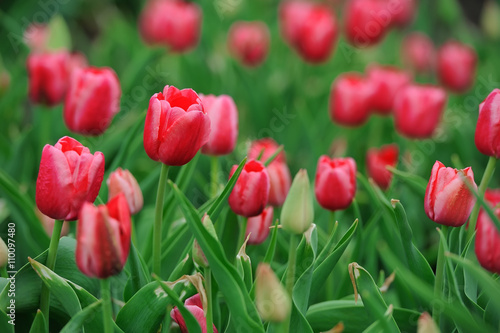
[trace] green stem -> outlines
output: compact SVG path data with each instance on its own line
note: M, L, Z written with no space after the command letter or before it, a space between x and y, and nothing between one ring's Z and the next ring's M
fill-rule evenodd
M246 231L247 223L248 221L246 217L239 216L240 224L240 228L238 241L237 246L237 250L239 250L243 244L245 240Z
M498 160L494 157L490 157L487 164L486 168L478 188L478 194L480 197L484 197L485 192L489 182L495 170L496 160ZM467 241L473 237L475 231L477 220L480 208L480 204L477 200L474 206L470 217L469 222L467 233Z
M297 236L294 234L292 234L290 239L289 250L289 257L287 269L286 284L286 289L288 292L292 300L292 298L293 288L295 280L296 257L297 243Z
M212 156L211 159L211 184L210 197L213 198L217 195L218 189L218 170L219 164L218 159L216 156Z
M4 266L0 268L0 276L4 278L8 278L8 274L7 271L6 266Z
M205 287L207 299L206 319L206 323L207 333L213 333L213 323L212 304L213 306L212 299L212 291L211 274L211 270L209 267L205 268L205 276L204 274L205 282Z
M113 327L112 307L110 293L110 284L109 279L100 279L101 291L101 297L103 302L102 305L103 321L104 333L113 333L114 330Z
M445 261L444 254L444 245L442 241L440 241L438 250L438 254L436 266L436 273L434 289L434 295L436 301L441 299L443 295L443 289L445 280L444 269L445 264L444 259ZM441 310L435 306L433 309L433 317L439 328L440 318L440 313L437 312ZM442 226L442 232L444 236L444 240L447 241L448 237L448 226Z
M156 200L155 215L152 250L153 254L153 271L156 275L160 276L161 270L161 243L162 235L161 228L162 230L163 212L164 196L168 174L169 166L162 164L162 167L159 180Z
M55 220L51 238L47 254L47 257L45 265L49 270L54 270L56 259L58 246L62 228L64 220ZM45 318L47 323L49 323L50 294L50 291L46 285L42 283L42 288L40 298L40 308Z

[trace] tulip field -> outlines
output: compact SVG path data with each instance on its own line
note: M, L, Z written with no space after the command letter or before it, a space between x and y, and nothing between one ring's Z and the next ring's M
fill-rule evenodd
M0 332L128 333L207 332L333 333L348 332L488 333L500 331L500 174L496 167L500 152L500 0L443 0L155 0L127 1L9 0L0 5Z

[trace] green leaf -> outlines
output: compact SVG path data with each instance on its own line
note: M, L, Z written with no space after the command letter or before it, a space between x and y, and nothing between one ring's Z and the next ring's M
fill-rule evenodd
M12 320L5 312L1 311L0 312L0 332L10 333L14 333L15 331L15 325L14 326L13 324L8 322ZM15 321L14 320L14 325L15 323Z
M94 303L86 307L71 318L71 319L63 328L59 333L71 333L76 332L80 332L85 323L98 313L101 309L100 308L103 301L99 300Z
M126 302L129 299L139 290L144 286L150 282L150 276L149 271L140 254L133 243L131 243L129 257L128 256L127 266L130 268L129 271L130 276L125 289L124 298Z
M263 262L264 263L271 263L273 260L276 248L278 232L278 228L279 222L280 221L276 220L274 226L274 228L272 228L269 246L264 257Z
M428 181L426 180L422 177L412 173L402 171L390 166L385 167L394 175L398 178L409 184L410 186L416 190L416 192L422 196L425 194L427 186Z
M41 310L37 310L37 312L34 320L30 330L30 333L48 333L48 327L44 316Z
M72 46L71 45L71 36L68 28L65 21L61 15L54 15L50 21L48 27L50 32L47 43L47 48L51 50L57 50L62 49L71 50Z

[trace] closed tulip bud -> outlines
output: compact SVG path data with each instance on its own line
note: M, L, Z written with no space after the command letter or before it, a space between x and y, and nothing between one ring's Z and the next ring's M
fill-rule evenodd
M384 190L388 188L392 179L392 173L385 167L390 166L396 166L398 159L399 151L398 146L394 144L382 146L380 149L372 148L368 150L366 160L368 173L370 177L374 180L377 185Z
M158 161L171 166L179 166L187 163L195 156L198 151L209 139L210 127L210 120L204 109L198 96L192 89L186 89L180 90L172 86L166 85L162 93L156 93L151 97L146 117L144 133L144 147L146 152L151 159Z
M269 181L269 177L266 169L262 162L254 160L249 160L243 168L228 199L230 207L236 214L248 217L256 216L262 213L268 201L270 184ZM230 178L237 168L236 164L231 171Z
M234 57L240 61L244 65L252 67L260 65L265 59L268 53L270 41L270 36L268 27L262 21L246 22L241 21L233 24L229 30L228 39L228 47Z
M30 54L27 59L27 67L29 79L29 97L32 102L52 106L56 105L62 102L65 96L68 84L69 76L67 65L70 54L66 51L56 51L58 52L36 53Z
M272 138L262 138L264 139L257 140L252 142L249 149L248 154L248 159L256 159L260 157L260 161L264 162L274 155L279 146ZM286 157L284 152L282 151L275 157L271 164L276 162L281 163L286 163Z
M248 239L248 244L255 245L259 244L265 241L269 235L270 227L273 221L273 215L274 211L272 206L267 206L260 215L248 218L247 223L246 232L246 236L250 235Z
M193 261L198 265L201 267L205 268L209 267L209 264L207 259L197 240L195 239L193 243L192 252ZM206 230L216 239L218 240L217 235L212 222L210 218L206 213L202 218L202 222Z
M346 209L352 202L356 192L356 162L351 158L334 158L330 159L328 156L324 155L319 158L316 172L315 183L315 194L319 204L324 208L332 211Z
M475 143L478 150L482 153L489 156L500 158L500 89L494 89L479 106L479 114L475 132Z
M122 193L112 199L105 205L95 206L88 202L84 204L79 214L79 219L77 227L77 242L75 254L78 268L86 275L90 277L95 277L103 279L117 274L122 270L127 260L130 248L131 228L131 222L127 201Z
M331 88L330 99L330 115L333 121L341 125L348 126L358 126L364 123L368 118L370 111L371 102L374 92L374 88L370 81L369 81L357 73L344 73L337 77L333 83Z
M129 171L118 168L110 174L107 181L108 191L108 199L111 199L118 195L118 194L123 193L127 201L130 213L133 215L137 213L142 209L143 205L143 197L142 192L139 185L137 181Z
M353 45L357 47L366 47L378 43L385 35L392 21L392 15L387 9L384 1L376 0L352 0L347 2L345 10L345 25L344 29L346 34L347 40Z
M418 320L418 326L417 333L440 333L440 331L436 324L430 315L426 312L422 313Z
M382 115L387 115L393 110L395 98L400 90L411 82L411 76L407 73L395 67L387 66L380 66L376 65L368 68L367 72L369 80L373 86L374 90L371 101L371 108L376 112Z
M234 150L238 135L238 110L232 98L227 95L213 96L215 95L200 95L203 106L210 119L211 127L208 141L202 148L202 153L204 154L217 156L229 154Z
M428 73L433 71L436 60L436 52L432 41L426 34L415 32L406 36L401 45L401 55L403 63L408 67L418 73Z
M481 210L478 216L476 228L475 251L478 261L482 267L493 273L500 274L500 234L495 225L491 220L488 214L483 210ZM497 205L500 201L500 196L498 190L493 192L486 190L485 199L492 205ZM500 217L500 209L496 208L494 212L497 217Z
M7 246L3 240L4 239L0 238L0 268L4 267L7 265L8 261L8 250Z
M256 274L255 291L255 298L257 309L261 317L264 321L277 322L282 322L287 319L291 311L291 300L289 295L276 276L269 265L265 263L260 263L257 268Z
M471 182L475 189L477 189L474 179L473 170L469 167L461 170L445 167L441 162L436 161L432 169L424 200L425 211L428 217L435 222L444 225L458 227L466 223L468 219L476 200L474 196L469 190L467 186L464 182L464 178Z
M439 123L446 104L446 93L442 88L429 85L409 85L400 90L396 97L394 109L395 126L397 131L401 134L409 138L421 139L431 137Z
M295 47L302 35L302 29L310 13L314 7L314 3L309 1L297 0L291 1L282 1L279 8L279 16L280 30L283 37L292 47Z
M76 68L72 73L68 92L66 96L63 113L66 126L73 132L85 135L100 135L108 128L114 116L119 110L119 104L121 93L120 83L114 71L110 68L97 68L89 67L87 68Z
M309 180L307 172L305 169L301 169L296 175L293 181L289 192L284 203L281 211L280 222L283 228L295 234L302 234L309 229L314 219L314 212Z
M185 300L184 305L186 309L190 311L198 322L201 328L201 333L207 333L206 320L200 294L197 294ZM174 307L170 314L171 318L178 324L180 329L182 333L189 333L185 321L182 316L178 308ZM218 332L214 324L213 327L213 332L218 333Z
M84 202L93 202L96 198L99 192L104 175L104 156L101 152L97 152L92 156L89 149L71 137L63 137L53 146L47 144L43 149L36 186L36 203L40 211L44 214L54 219L67 220L75 220Z
M170 48L174 52L185 52L193 48L197 45L200 36L202 17L202 12L200 8L196 3L179 0L149 0L141 14L139 20L139 29L141 36L145 42L151 45L164 45Z
M454 41L449 41L440 48L438 52L437 63L438 76L442 85L457 93L462 93L468 90L473 84L476 72L477 58L475 50L464 44Z

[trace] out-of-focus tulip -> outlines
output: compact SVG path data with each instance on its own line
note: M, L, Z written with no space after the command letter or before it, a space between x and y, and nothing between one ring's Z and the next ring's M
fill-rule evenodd
M481 209L478 216L476 228L475 251L478 260L482 267L494 273L500 274L500 234L487 213L482 209ZM484 198L492 206L496 206L500 201L500 189L487 189ZM500 209L496 208L494 211L497 217L500 217Z
M200 36L202 17L202 12L199 6L194 2L189 2L181 0L150 0L146 5L141 14L139 20L139 30L146 43L153 45L159 44L168 46L173 52L185 52L193 48L197 45Z
M197 240L195 239L193 243L192 250L192 257L194 262L198 265L203 268L207 268L209 267L209 263L206 257ZM201 220L203 225L208 232L216 239L218 239L217 235L212 222L210 218L206 213Z
M260 215L248 218L247 223L246 232L246 236L250 235L248 240L248 244L256 245L261 243L265 241L268 236L270 229L269 229L273 221L273 213L274 211L272 206L267 206L264 210Z
M345 25L344 29L348 40L351 44L357 47L366 47L378 43L385 35L392 22L392 16L390 12L387 8L385 1L375 0L349 0L346 5L345 12Z
M408 85L399 91L396 97L394 108L395 127L399 133L407 137L419 139L431 137L439 123L446 104L446 92L440 87L429 85Z
M79 219L77 227L77 242L75 254L78 268L86 275L90 277L95 277L103 279L119 273L123 268L127 260L130 248L131 228L130 214L127 202L123 194L120 194L112 199L105 205L95 206L88 202L84 204L79 214Z
M264 162L268 160L272 155L274 155L279 146L276 141L271 138L262 138L264 139L257 140L252 142L248 152L248 159L257 159L260 155L260 161ZM282 151L275 157L272 163L276 162L281 163L286 163L286 157L284 152Z
M475 143L478 150L482 153L489 156L493 156L500 159L500 89L494 89L479 106L479 114L475 134Z
M40 211L51 218L63 220L75 220L84 202L93 202L97 196L104 176L104 156L101 152L97 152L92 156L89 149L71 137L63 137L53 146L47 144L43 149L38 176L36 184L36 203Z
M357 73L344 73L337 77L333 83L331 88L330 101L330 115L333 121L341 125L348 126L358 126L362 124L367 120L370 113L370 108L372 97L374 92L374 88L370 81L366 79Z
M444 225L458 227L466 223L468 219L476 200L474 196L469 190L462 177L466 178L477 188L474 181L473 170L469 167L459 170L444 166L441 162L436 161L432 169L424 200L425 211L428 217L435 222Z
M260 65L265 59L268 53L270 41L270 37L269 30L266 24L260 21L246 22L240 21L234 23L230 28L227 41L229 49L236 59L237 59L243 64L251 67Z
M314 219L314 212L312 198L312 194L310 189L309 178L306 170L301 168L294 178L289 192L283 205L280 218L280 222L283 228L295 234L302 234L309 229Z
M436 54L433 42L428 36L422 33L416 32L406 36L401 47L401 54L403 63L408 67L419 73L426 73L430 72L434 69Z
M372 148L368 150L366 160L367 168L369 176L373 179L378 186L384 190L388 188L392 179L392 173L386 169L386 166L396 166L398 159L399 151L398 146L394 144L382 146L380 149Z
M27 59L27 67L29 78L29 96L31 101L35 103L45 104L49 106L53 106L63 101L67 90L69 74L67 66L69 57L68 51L56 51L58 52L36 53L30 54Z
M0 238L0 268L4 267L7 265L8 261L8 250L7 246L3 240L4 239Z
M417 333L440 333L440 331L436 324L430 315L426 312L425 312L420 315L420 316L418 320L418 328Z
M209 155L225 155L231 153L235 147L238 135L238 110L232 98L227 95L213 96L215 95L200 95L203 106L210 119L211 127L209 138L207 143L202 148L202 153Z
M190 311L198 322L201 328L201 333L207 333L206 320L202 303L199 293L193 296L185 300L184 305L186 309ZM178 324L180 329L182 333L189 333L188 329L182 316L178 308L174 307L170 314L171 318ZM214 324L213 327L213 332L218 333L218 332Z
M438 74L440 82L446 87L455 92L462 93L469 89L473 84L476 72L477 58L475 50L464 44L454 41L449 41L442 46L438 51L437 66Z
M279 8L279 16L280 30L283 37L291 46L295 46L300 37L302 28L310 13L314 7L314 3L310 1L296 0L290 1L282 1Z
M413 20L416 13L416 0L387 0L387 8L392 16L391 24L401 28L406 26L410 24Z
M398 92L402 88L411 82L411 76L407 73L395 67L387 66L377 66L370 66L367 71L368 79L373 86L374 90L371 101L371 106L374 111L380 114L385 115L389 114L393 109L394 105L394 101Z
M31 52L37 53L46 51L46 46L50 33L48 25L44 24L30 24L24 32L23 37L25 44L30 48Z
M262 162L255 160L249 160L243 168L228 199L230 207L236 214L248 217L256 216L262 213L268 201L270 184L267 170ZM236 164L231 171L230 178L237 168Z
M351 204L354 198L356 190L356 162L351 158L331 158L323 154L319 159L316 172L315 183L315 194L319 204L324 208L332 211L345 209Z
M49 217L44 214L36 207L35 208L35 213L40 221L44 229L49 237L52 235L55 222L55 219ZM60 237L66 236L69 232L69 222L64 222L61 230Z
M291 311L291 301L290 297L285 289L281 284L276 275L268 264L264 263L260 263L257 268L256 272L255 293L255 298L257 309L261 317L264 321L281 322L287 319Z
M146 152L151 159L158 161L171 166L179 166L188 163L196 154L200 148L208 141L210 132L210 119L203 107L200 99L196 93L191 89L186 89L180 90L172 86L166 85L162 93L156 93L151 97L145 123L144 136L144 147Z
M108 199L111 199L118 195L118 194L123 193L127 201L130 213L130 214L134 215L142 209L143 205L143 197L142 192L137 181L131 173L127 170L123 170L122 168L118 168L110 174L107 180L108 192Z
M71 75L70 85L66 96L63 113L66 126L73 132L85 135L100 135L108 128L114 116L119 110L119 102L121 94L121 90L119 81L114 71L110 68L97 68L90 67L86 68L76 68Z

